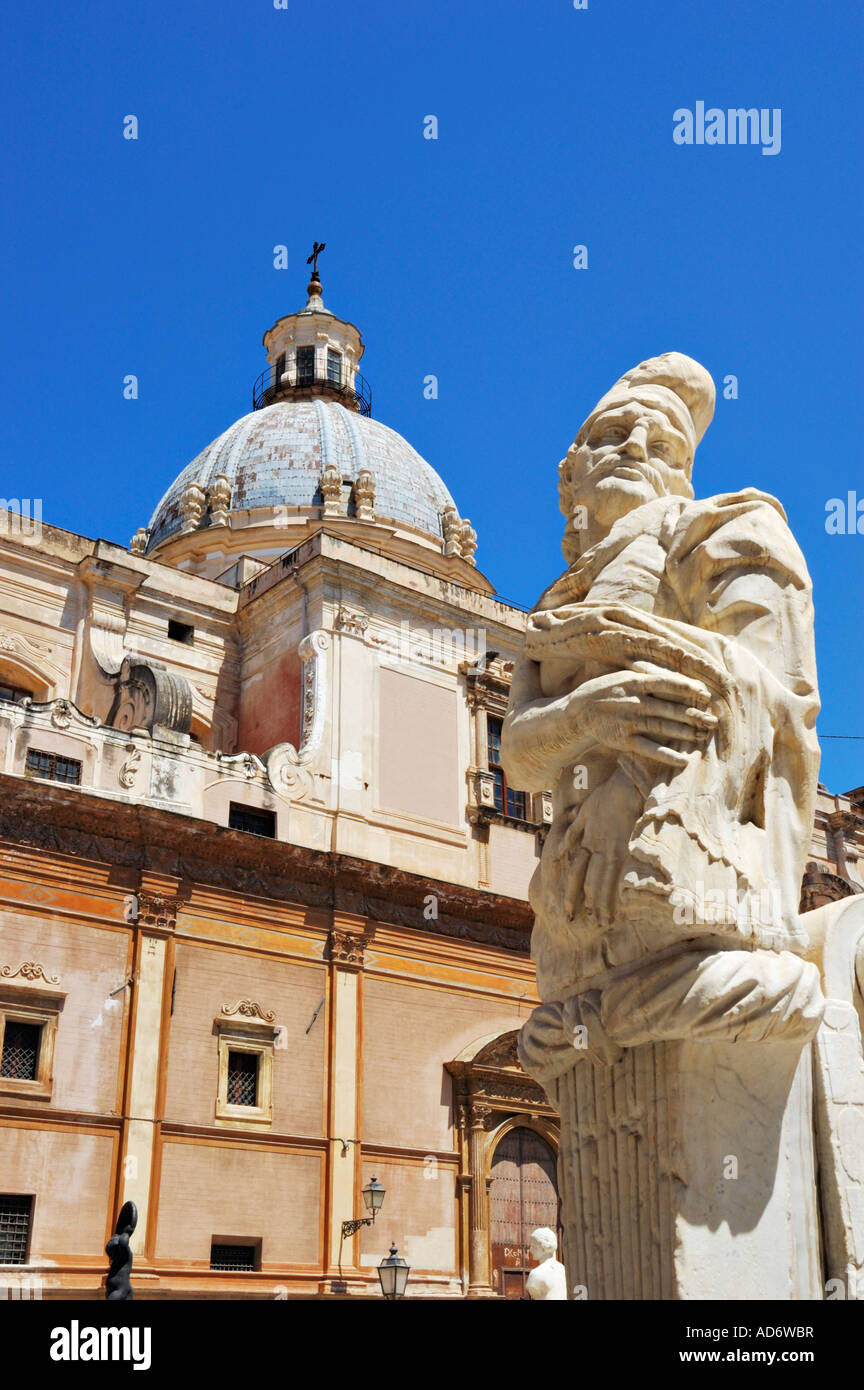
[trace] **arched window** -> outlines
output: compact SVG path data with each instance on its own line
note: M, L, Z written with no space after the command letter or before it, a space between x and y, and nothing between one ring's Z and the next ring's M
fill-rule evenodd
M509 1298L523 1299L528 1274L535 1263L530 1256L530 1236L537 1227L548 1226L560 1234L559 1205L555 1156L549 1144L534 1129L519 1125L505 1133L494 1153L491 1169L490 1214L491 1232L491 1283L494 1291Z

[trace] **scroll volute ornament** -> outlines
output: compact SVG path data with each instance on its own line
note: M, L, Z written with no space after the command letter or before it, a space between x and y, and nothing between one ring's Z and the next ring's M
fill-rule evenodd
M174 732L188 733L191 725L192 709L191 687L184 677L172 673L154 659L129 655L124 658L119 672L114 681L115 691L113 701L106 722L108 726L127 732L137 729L153 730L166 729Z

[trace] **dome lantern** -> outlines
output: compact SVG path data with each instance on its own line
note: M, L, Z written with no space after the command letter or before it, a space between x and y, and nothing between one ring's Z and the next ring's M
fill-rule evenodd
M357 368L365 347L359 331L351 322L341 320L325 307L316 259L325 246L316 242L308 261L313 267L307 290L307 303L303 309L278 320L264 335L263 344L267 352L268 365L253 386L253 409L257 410L285 400L335 399L347 407L367 416L371 414L371 390Z

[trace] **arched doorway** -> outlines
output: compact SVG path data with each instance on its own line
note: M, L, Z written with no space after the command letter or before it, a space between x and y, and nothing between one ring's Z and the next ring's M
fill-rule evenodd
M534 1129L521 1125L509 1130L502 1138L495 1151L491 1167L490 1209L492 1282L493 1291L508 1298L523 1299L528 1272L536 1263L530 1258L530 1235L537 1226L547 1226L558 1232L560 1223L555 1154L548 1143Z

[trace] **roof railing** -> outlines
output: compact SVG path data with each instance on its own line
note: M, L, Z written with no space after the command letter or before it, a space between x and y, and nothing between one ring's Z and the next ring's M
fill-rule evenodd
M278 401L322 397L332 397L358 411L362 415L371 417L371 388L365 378L358 372L353 373L353 380L343 365L338 371L331 368L319 369L317 365L313 369L297 370L296 366L282 371L277 380L277 367L271 364L259 375L253 386L252 394L253 410L262 409Z

